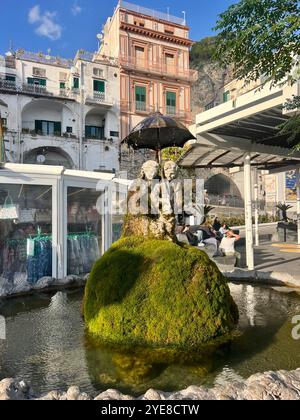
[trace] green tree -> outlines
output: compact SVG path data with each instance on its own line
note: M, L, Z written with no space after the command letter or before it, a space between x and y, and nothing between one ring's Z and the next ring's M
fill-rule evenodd
M248 83L264 76L264 83L271 82L272 86L285 83L294 84L299 80L300 74L299 66L300 48L300 0L242 0L237 4L233 5L220 15L215 29L219 32L217 38L215 53L215 58L224 66L233 66L235 77ZM290 139L294 140L300 132L300 116L295 116L285 125L281 127L280 134L292 133ZM300 108L300 96L295 96L284 106L290 110Z
M201 67L208 62L212 61L214 57L214 53L216 46L216 37L207 37L195 43L192 48L190 54L190 61L192 66L195 67Z
M162 151L162 156L163 160L171 160L175 162L176 162L181 158L188 148L188 147L181 148L177 147L169 147L171 148L167 148Z
M257 80L260 76L264 75L266 79L274 84L285 82L295 83L299 77L300 35L300 0L242 0L237 4L233 5L220 15L215 29L219 31L216 44L216 57L224 66L233 65L235 76L248 82Z

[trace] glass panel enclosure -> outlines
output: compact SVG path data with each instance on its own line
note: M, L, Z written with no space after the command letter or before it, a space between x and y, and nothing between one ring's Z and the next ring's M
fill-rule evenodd
M52 276L52 187L46 186L9 184L0 184L0 283L7 282L16 287L27 282L33 284L43 277Z
M113 243L117 241L121 238L124 220L123 216L119 216L115 215L112 218L112 243Z
M67 244L67 271L68 275L79 275L88 274L96 260L102 255L102 217L97 210L97 202L101 194L93 189L74 187L67 188L67 211L68 215Z

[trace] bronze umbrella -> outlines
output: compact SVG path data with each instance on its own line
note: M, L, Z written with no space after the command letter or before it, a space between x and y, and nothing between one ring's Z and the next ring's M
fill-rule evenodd
M161 162L161 150L171 147L183 147L186 142L195 138L187 128L183 124L168 116L164 116L160 112L156 112L140 122L122 142L122 143L126 144L136 150L141 149L150 149L156 151L157 155L157 160Z

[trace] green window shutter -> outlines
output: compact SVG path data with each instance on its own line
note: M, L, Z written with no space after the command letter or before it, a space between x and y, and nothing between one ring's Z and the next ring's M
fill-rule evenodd
M166 95L166 105L172 107L176 107L176 93L174 92L168 92L167 90Z
M42 132L42 121L40 120L35 120L35 131L38 132Z
M37 81L40 86L46 86L46 79L41 79L33 78L29 77L28 79L27 77L27 83L30 84L37 84Z
M60 89L65 89L65 82L60 82Z
M146 87L141 86L137 86L135 87L135 91L136 101L139 102L146 102Z
M75 89L79 89L79 79L80 78L74 77L73 82L73 88Z
M94 92L100 92L104 93L105 91L105 83L104 81L94 80L93 82L94 88Z
M54 122L54 131L55 135L56 133L60 135L61 133L61 122Z
M16 81L16 77L14 76L6 75L5 78L5 80L9 81L14 82Z
M230 91L227 91L223 93L223 102L225 103L229 101L230 99Z

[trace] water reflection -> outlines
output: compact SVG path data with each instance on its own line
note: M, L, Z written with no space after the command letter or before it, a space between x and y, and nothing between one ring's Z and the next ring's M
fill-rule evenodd
M260 371L298 368L300 364L300 341L293 340L291 336L292 325L291 320L294 315L300 314L300 296L296 293L283 289L275 290L244 285L231 284L231 292L239 307L240 315L239 325L233 340L216 348L208 348L205 352L187 353L161 349L113 349L100 345L84 332L84 327L80 312L82 291L62 292L52 295L39 295L2 302L0 306L0 314L6 318L7 341L0 341L0 377L16 377L30 381L38 393L54 389L62 389L75 384L80 386L83 391L95 393L108 388L117 388L127 393L138 395L150 388L172 391L184 388L192 384L210 386L215 383L222 384L230 380L238 380Z

